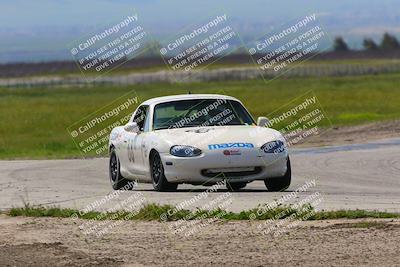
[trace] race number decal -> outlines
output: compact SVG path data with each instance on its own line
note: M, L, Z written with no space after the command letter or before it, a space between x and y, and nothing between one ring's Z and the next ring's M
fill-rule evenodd
M128 158L129 162L133 162L135 161L134 154L134 140L129 140L128 145L128 149L127 147L128 153Z

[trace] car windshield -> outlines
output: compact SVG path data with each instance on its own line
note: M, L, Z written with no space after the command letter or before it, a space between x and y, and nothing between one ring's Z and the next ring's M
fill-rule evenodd
M255 122L239 101L220 99L192 99L190 100L185 100L175 101L157 104L154 109L153 124L154 130L204 126L214 126L237 125L251 125Z

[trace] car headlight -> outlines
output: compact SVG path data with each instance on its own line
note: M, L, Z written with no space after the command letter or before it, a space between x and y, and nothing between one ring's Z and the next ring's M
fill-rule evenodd
M178 157L192 157L197 156L201 154L201 150L197 148L190 146L178 145L174 145L176 146L172 146L170 150L170 154L171 154Z
M261 147L261 148L264 153L279 153L284 152L286 148L284 142L280 140L275 140L277 141L272 141L265 144Z

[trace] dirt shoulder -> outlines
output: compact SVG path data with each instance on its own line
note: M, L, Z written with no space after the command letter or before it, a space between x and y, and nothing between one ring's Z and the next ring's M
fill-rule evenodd
M317 221L300 222L297 226L279 235L268 233L262 236L259 229L260 221L243 221L215 222L206 226L192 236L175 235L169 230L170 223L138 221L127 221L98 238L92 235L84 235L79 227L84 221L71 219L11 217L0 215L0 266L161 266L202 266L206 265L255 266L279 265L326 266L393 266L400 262L400 249L398 245L400 238L400 220L373 219Z
M355 144L368 142L378 140L392 138L396 138L400 137L400 120L393 120L389 121L377 122L353 126L348 126L334 127L327 129L322 130L320 134L316 136L307 137L304 142L294 146L296 147L304 147L323 146L338 145Z

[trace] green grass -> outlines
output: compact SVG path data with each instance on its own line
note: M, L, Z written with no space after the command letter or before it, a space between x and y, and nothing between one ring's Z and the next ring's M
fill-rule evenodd
M162 217L169 221L174 221L183 219L190 220L202 218L215 218L217 215L219 219L227 220L256 220L279 219L283 219L295 214L298 216L294 217L305 220L317 220L338 219L347 218L345 219L368 218L400 218L400 213L392 213L375 211L355 210L321 211L315 211L308 203L298 208L287 205L282 205L261 213L257 213L258 208L247 210L237 213L224 211L220 209L212 210L198 210L194 211L186 210L180 210L170 216ZM64 209L56 207L36 207L28 205L22 208L14 208L4 213L10 216L43 217L76 218L106 220L106 219L119 220L126 218L130 220L161 220L160 215L167 214L169 210L174 210L174 206L169 205L147 204L139 210L136 214L132 215L127 211L104 213L94 211L86 213L81 213L77 210L71 209ZM312 216L302 217L307 214L312 214ZM358 227L368 227L365 224ZM252 217L254 214L259 214L258 216Z
M386 75L342 77L277 79L267 83L261 80L221 82L166 84L155 84L137 85L126 87L114 86L81 87L63 88L59 87L49 88L14 89L0 88L0 159L31 158L35 159L44 158L55 158L80 157L80 153L67 132L66 128L86 116L110 103L117 98L133 90L137 92L140 102L153 97L174 94L185 93L189 90L193 93L220 93L235 96L242 100L254 117L261 116L266 116L295 98L313 89L333 125L349 125L400 118L400 88L399 84L400 74L384 74ZM326 120L324 126L329 126Z

